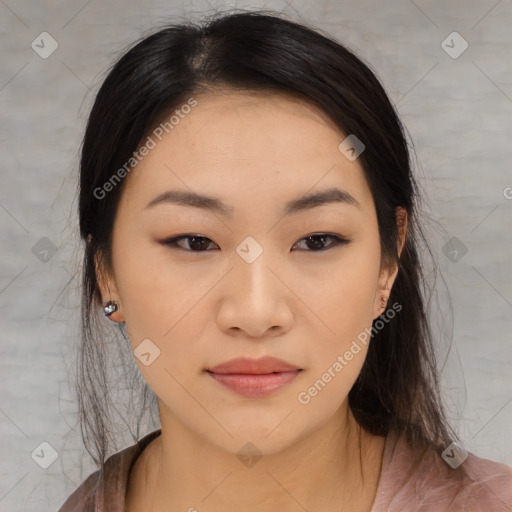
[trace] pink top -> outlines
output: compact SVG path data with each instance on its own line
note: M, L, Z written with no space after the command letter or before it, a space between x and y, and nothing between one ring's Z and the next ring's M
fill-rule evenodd
M429 450L418 459L402 438L390 433L386 439L378 488L371 512L512 512L512 467L507 465L478 457L470 452L466 459L457 469L453 469L441 456ZM159 429L142 438L138 443L118 452L107 459L104 469L92 473L65 502L58 512L124 512L125 494L130 472L137 458L148 444L162 433ZM454 459L454 451L449 451L448 456Z

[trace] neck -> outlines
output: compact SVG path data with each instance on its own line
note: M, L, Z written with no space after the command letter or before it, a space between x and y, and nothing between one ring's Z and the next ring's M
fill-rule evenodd
M385 438L372 435L359 428L347 405L341 407L322 427L286 448L260 457L239 459L236 453L230 453L197 436L174 416L161 413L162 434L147 447L134 465L128 487L126 511L144 510L148 512L206 509L210 512L227 512L231 510L284 511L296 511L299 507L317 512L332 511L334 507L339 510L370 511L377 490Z

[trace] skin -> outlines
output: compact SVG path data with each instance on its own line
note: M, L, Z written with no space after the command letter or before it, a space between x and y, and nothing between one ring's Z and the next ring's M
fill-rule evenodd
M157 396L163 434L147 446L135 465L128 484L126 511L231 511L294 511L371 510L380 473L384 439L360 430L362 451L360 458L358 427L348 407L347 396L362 367L367 350L366 346L305 406L296 397L318 380L366 327L385 310L380 303L382 293L388 296L398 268L382 266L376 214L373 199L358 160L350 161L337 149L344 136L322 112L301 101L284 95L219 91L197 96L198 105L128 174L114 225L111 272L104 269L98 259L98 276L103 300L118 300L121 309L110 320L125 322L133 350L148 337L161 353L148 367L136 358L141 373ZM264 398L244 398L214 381L204 369L239 356L257 358L270 354L304 369L289 385ZM194 207L167 203L145 208L151 200L168 189L191 190L220 199L233 208L231 218ZM361 206L333 203L283 217L283 205L288 201L333 186L349 192ZM188 233L208 238L206 252L192 252L187 239L179 241L181 249L163 245L162 240ZM235 248L250 235L263 247L263 253L250 264L240 257ZM348 244L332 245L333 239L325 239L322 252L304 239L312 234L329 233L351 240ZM237 453L250 441L262 456L251 468L240 462ZM405 222L401 224L400 253L405 238Z

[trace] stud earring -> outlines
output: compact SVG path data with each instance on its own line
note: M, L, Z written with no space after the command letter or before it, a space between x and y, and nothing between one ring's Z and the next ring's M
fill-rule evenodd
M119 307L119 303L115 301L109 300L103 304L103 308L104 314L105 316L110 317L114 312L118 311Z

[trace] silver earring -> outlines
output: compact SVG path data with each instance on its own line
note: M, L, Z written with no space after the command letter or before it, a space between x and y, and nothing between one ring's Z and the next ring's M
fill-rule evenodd
M119 309L119 303L115 301L110 300L106 302L105 302L103 306L103 309L105 316L109 317L110 316Z

